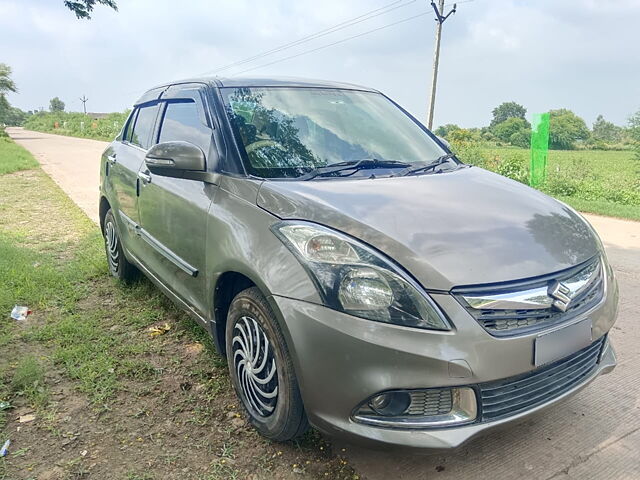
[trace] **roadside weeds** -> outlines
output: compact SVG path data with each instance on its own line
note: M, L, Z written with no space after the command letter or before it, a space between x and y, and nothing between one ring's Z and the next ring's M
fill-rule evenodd
M8 402L10 408L0 410L0 444L11 438L9 454L0 460L0 479L203 479L359 479L343 457L319 433L311 431L300 441L279 445L261 438L245 421L231 387L225 362L217 355L207 333L144 279L128 288L108 277L100 233L96 227L40 169L0 174L0 402ZM21 322L8 318L15 303L26 305L34 312ZM149 336L148 328L170 324L170 330L160 336ZM20 423L19 417L34 416L30 422Z

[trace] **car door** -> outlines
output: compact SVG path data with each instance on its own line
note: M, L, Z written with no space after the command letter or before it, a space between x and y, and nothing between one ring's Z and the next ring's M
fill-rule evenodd
M129 253L138 256L140 251L140 242L135 230L139 223L138 198L139 185L138 173L143 162L146 150L149 146L157 117L159 106L157 100L149 103L136 106L129 118L121 142L115 142L113 149L107 157L107 174L110 180L115 198L112 206L118 223L125 247Z
M144 252L143 262L156 277L203 317L207 307L206 276L203 271L206 260L206 236L207 214L217 186L200 181L152 174L143 163L139 174L140 182L139 208L141 227L141 237L148 245ZM203 87L196 85L183 85L169 88L163 95L157 141L187 141L201 148L207 157L210 152L212 137L212 130Z

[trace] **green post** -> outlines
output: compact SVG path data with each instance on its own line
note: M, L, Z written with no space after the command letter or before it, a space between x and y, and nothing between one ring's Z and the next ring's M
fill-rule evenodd
M534 187L541 185L544 181L546 176L546 170L548 154L549 130L550 117L549 113L533 114L532 124L531 143L531 156L529 184Z

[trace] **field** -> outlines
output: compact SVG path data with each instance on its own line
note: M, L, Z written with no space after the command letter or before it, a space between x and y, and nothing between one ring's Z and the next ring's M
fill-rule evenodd
M551 150L548 156L547 180L540 189L581 211L624 218L640 220L640 160L636 159L633 151L611 151L589 150L565 151ZM529 150L514 148L488 148L461 146L462 155L465 160L527 184L529 170Z
M587 150L561 151L552 149L549 153L546 183L540 189L581 211L616 217L640 220L640 160L633 151ZM25 125L25 129L111 141L117 134L128 113L114 113L103 119L97 120L79 113L43 113L30 116ZM483 167L524 183L528 183L530 150L513 147L493 147L478 143L461 142L452 146L463 161Z
M226 362L216 354L208 334L144 279L128 287L108 276L100 231L37 165L27 152L11 142L0 140L0 245L0 445L10 438L9 455L0 459L0 479L37 479L60 480L86 478L126 480L331 479L354 480L358 478L339 450L335 451L319 433L311 431L300 441L277 445L262 438L247 424L230 385ZM26 320L16 321L8 317L15 304L28 306L32 311ZM153 337L148 328L167 324L170 330Z

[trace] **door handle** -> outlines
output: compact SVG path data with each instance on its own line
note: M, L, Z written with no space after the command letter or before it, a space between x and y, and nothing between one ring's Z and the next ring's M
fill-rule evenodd
M137 175L141 179L144 184L148 184L151 183L152 178L150 174L145 172L139 171Z
M107 161L108 161L110 165L114 165L116 162L116 155L114 154L112 155L108 155L107 157Z

